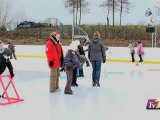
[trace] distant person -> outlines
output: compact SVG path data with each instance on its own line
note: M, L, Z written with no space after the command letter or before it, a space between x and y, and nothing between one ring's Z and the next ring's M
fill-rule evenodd
M60 38L60 35L58 33L54 32L53 31L50 35L50 37L46 42L46 50L45 52L47 56L48 65L50 69L50 92L53 93L51 92L56 92L60 90L59 85L59 77L60 73L59 69L63 64L63 58L64 60L63 54L63 50L61 46L59 38Z
M11 60L14 56L15 61L17 58L15 52L15 45L12 44L14 43L8 42L8 47L12 52L11 56L10 54L10 58Z
M135 55L134 44L131 42L133 41L129 41L128 49L129 48L130 49L131 59L132 57L132 62L135 62L134 53Z
M1 53L4 47L4 44L2 40L0 40L0 53Z
M8 67L11 77L14 77L13 68L11 63L9 59L9 58L12 53L12 51L8 48L4 48L2 51L2 53L0 53L0 75L3 74L4 70L5 72L6 67Z
M97 30L94 34L92 41L89 43L88 50L88 57L92 65L93 70L92 75L93 87L97 85L98 86L100 86L100 82L99 84L100 79L101 69L101 65L102 61L104 64L106 61L106 49L104 45L101 40L100 34Z
M138 40L137 45L137 54L138 54L140 59L139 62L143 62L142 54L143 55L144 55L144 51L143 46L140 40L139 42Z
M73 50L73 49L70 48L67 53L64 59L64 68L66 72L67 76L67 82L65 87L64 94L71 94L69 95L73 94L73 90L72 92L71 88L73 78L73 74L74 70L75 67L79 67L80 69L80 63L78 59L78 57Z

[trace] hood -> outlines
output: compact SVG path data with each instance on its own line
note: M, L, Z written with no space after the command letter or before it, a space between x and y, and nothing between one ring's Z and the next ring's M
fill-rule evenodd
M142 45L142 43L138 44L137 46L141 47Z
M96 44L100 42L100 39L98 37L94 37L92 40L94 44Z

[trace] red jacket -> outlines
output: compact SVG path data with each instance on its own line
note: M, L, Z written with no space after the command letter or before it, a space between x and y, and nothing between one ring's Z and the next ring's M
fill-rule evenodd
M47 56L47 59L49 68L57 68L62 66L64 57L63 55L63 51L61 46L62 45L57 42L55 41L57 40L52 40L52 38L49 38L46 43L46 51L45 52ZM54 64L55 65L51 66L49 64L51 60Z

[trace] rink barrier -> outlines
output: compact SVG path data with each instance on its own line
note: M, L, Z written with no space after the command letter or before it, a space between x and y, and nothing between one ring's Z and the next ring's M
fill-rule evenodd
M20 54L16 54L17 57L28 58L46 58L46 56L38 55L30 55Z
M48 58L46 56L42 55L30 55L20 54L16 54L17 57L28 58ZM107 62L131 62L131 60L119 59L107 59ZM150 64L160 64L160 61L146 60L145 59L143 63ZM134 62L138 62L138 60L137 60Z
M108 62L127 62L131 63L131 60L127 60L119 59L107 59ZM145 59L143 63L150 64L160 64L160 61L146 60ZM138 60L134 61L136 62L140 61Z

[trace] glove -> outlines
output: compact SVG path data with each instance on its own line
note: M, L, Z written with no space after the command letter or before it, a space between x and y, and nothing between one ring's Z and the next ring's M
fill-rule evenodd
M14 73L9 74L11 75L11 79L12 78L15 76Z
M105 61L107 60L103 60L103 63L107 62Z
M55 64L54 63L53 61L50 61L49 64L51 67Z

